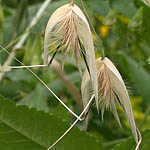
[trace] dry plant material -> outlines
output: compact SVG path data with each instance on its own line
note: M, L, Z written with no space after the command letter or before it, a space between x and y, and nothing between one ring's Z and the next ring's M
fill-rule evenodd
M78 6L72 3L63 6L59 8L53 13L48 22L45 33L44 52L44 64L47 65L48 63L48 58L49 52L55 51L54 52L53 57L59 51L63 52L62 53L62 67L63 69L65 58L67 54L68 53L72 53L75 57L79 72L81 72L80 73L82 77L82 71L80 65L81 54L83 56L86 66L88 69L91 78L93 90L94 90L95 97L97 101L97 107L98 105L98 84L96 76L96 65L94 49L91 31L87 20L83 13Z
M100 58L96 60L97 69L98 87L99 105L100 103L101 108L102 120L105 108L110 108L110 109L113 113L119 125L121 125L117 111L115 102L118 101L121 106L122 107L126 117L129 122L132 132L132 133L137 144L139 143L139 140L141 142L140 132L138 130L136 126L132 109L129 96L126 88L122 78L116 67L114 65L106 56L104 59ZM84 75L81 87L82 93L82 98L84 107L86 106L89 100L90 94L89 90L90 82L90 78L87 70Z

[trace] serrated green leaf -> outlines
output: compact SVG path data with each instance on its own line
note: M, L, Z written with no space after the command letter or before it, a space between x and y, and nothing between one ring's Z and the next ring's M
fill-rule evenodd
M66 122L59 119L53 115L50 115L45 113L41 111L37 111L36 109L29 109L28 107L24 106L20 106L16 107L15 103L0 96L0 149L5 150L11 149L12 150L44 150L50 145L68 128L69 124ZM74 127L71 132L60 141L53 149L58 150L78 150L76 149L85 150L101 150L102 148L101 144L93 137L89 135L75 127Z

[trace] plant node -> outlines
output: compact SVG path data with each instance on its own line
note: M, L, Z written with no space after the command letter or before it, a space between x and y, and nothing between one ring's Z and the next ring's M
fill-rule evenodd
M75 2L76 1L72 0L71 5L72 6L73 6Z

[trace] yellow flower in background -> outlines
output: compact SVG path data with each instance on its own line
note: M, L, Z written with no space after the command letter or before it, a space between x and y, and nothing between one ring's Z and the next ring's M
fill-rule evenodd
M104 16L98 15L96 16L99 21L102 22L104 21Z
M137 120L141 120L144 119L144 112L141 111L140 106L142 103L142 98L140 97L131 97L131 103L134 110L134 115Z
M139 119L140 120L144 119L144 113L143 112L135 111L134 110L134 115L135 119Z
M127 17L120 15L118 15L118 18L125 24L129 24L130 23L130 19Z
M101 36L103 39L106 38L109 32L109 27L105 25L101 26L99 27L101 28L99 28Z
M92 39L95 40L97 39L96 35L94 34L96 33L92 33Z
M147 116L147 121L150 122L150 116Z
M144 113L140 111L135 111L135 108L134 111L133 111L136 122L139 122L140 123L144 118ZM124 123L127 128L130 128L129 124L127 120L126 119ZM145 127L140 128L143 129ZM138 124L139 123L137 123L137 124Z
M138 105L142 103L142 98L140 97L130 97L131 99L131 104L134 105Z

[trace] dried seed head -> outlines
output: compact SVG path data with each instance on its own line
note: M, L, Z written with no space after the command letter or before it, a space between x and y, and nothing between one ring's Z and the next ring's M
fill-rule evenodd
M48 52L51 45L55 46L55 48L56 50L59 45L59 50L62 51L63 56L62 59L62 64L64 64L64 60L66 55L69 51L73 53L75 56L78 67L80 72L81 72L79 60L80 58L81 46L82 40L79 32L80 32L81 25L83 25L81 18L78 16L74 10L74 9L78 8L79 9L76 5L67 4L59 8L54 12L49 21L46 29L45 36L45 56L44 60L46 64ZM62 11L63 9L63 13Z
M135 122L131 105L129 96L126 88L122 78L120 74L114 65L109 59L105 57L104 59L99 58L99 59L96 60L97 69L98 87L98 91L99 101L98 101L101 106L102 117L103 119L104 109L109 107L113 113L116 119L120 126L120 122L116 108L115 101L118 101L122 107L124 111L126 117L129 122L134 137L136 142L138 143L138 139L137 130ZM84 107L86 106L89 100L89 93L88 89L90 82L90 78L87 72L88 71L86 71L83 77L83 80L81 85L82 97Z
M98 85L96 75L96 65L94 49L91 31L88 22L86 18L78 6L74 4L73 6L71 2L71 4L67 4L59 8L53 13L48 22L45 33L44 50L44 64L48 64L48 55L51 47L53 47L53 49L58 51L58 50L62 52L62 66L64 65L65 57L68 52L71 52L75 57L78 68L81 74L82 74L81 68L80 65L80 54L82 54L89 71L95 96L97 100L97 107L98 105ZM87 56L87 60L86 62L86 58Z
M120 126L121 126L120 122L116 108L115 101L117 99L116 95L117 96L114 89L112 84L112 80L110 74L109 69L105 63L106 62L106 58L102 60L100 59L97 60L97 70L98 86L98 90L99 102L101 105L101 109L102 119L103 121L103 116L105 107L111 109L114 115Z

